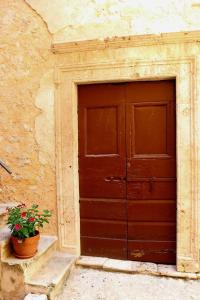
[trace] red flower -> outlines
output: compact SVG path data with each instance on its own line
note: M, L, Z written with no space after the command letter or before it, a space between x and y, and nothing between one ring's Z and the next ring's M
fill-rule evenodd
M16 231L18 231L23 227L19 224L15 224L15 226L14 227Z
M35 221L35 218L33 217L31 217L27 220L31 223Z
M21 215L22 218L26 218L27 214L26 212L22 212Z

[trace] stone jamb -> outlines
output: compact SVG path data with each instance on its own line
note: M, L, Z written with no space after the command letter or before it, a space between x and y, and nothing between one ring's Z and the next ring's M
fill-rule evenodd
M198 246L199 242L198 221L197 180L197 136L195 114L194 109L197 104L195 97L196 89L195 83L196 71L196 65L194 56L178 59L168 59L160 61L138 61L134 60L124 61L107 61L95 64L81 64L56 67L56 75L55 82L57 87L56 98L56 134L57 156L57 184L58 192L57 196L58 218L58 227L60 248L72 253L80 254L80 228L79 205L78 162L78 145L77 84L83 84L101 82L113 82L143 80L152 80L176 78L177 136L177 270L181 272L199 272L199 253Z

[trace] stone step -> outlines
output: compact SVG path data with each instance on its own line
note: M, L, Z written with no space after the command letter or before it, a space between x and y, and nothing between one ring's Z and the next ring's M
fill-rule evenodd
M99 269L100 270L112 272L118 272L132 274L142 274L160 276L165 276L181 278L190 279L200 279L200 273L178 272L175 265L165 265L147 262L137 261L124 260L112 259L104 257L81 256L76 260L76 265L87 268Z
M15 258L13 254L11 253L10 248L9 242L8 240L3 242L2 244L1 251L1 261L5 264L9 266L14 266L21 270L24 275L24 280L28 280L41 266L42 265L44 265L56 250L57 248L57 237L55 236L51 236L41 235L38 247L38 251L36 255L34 257L27 259L21 259Z
M50 300L53 300L58 293L62 287L64 282L69 275L71 270L75 263L77 257L61 252L55 252L49 260L47 261L45 265L42 265L40 269L28 280L26 280L26 293L37 293L46 294Z

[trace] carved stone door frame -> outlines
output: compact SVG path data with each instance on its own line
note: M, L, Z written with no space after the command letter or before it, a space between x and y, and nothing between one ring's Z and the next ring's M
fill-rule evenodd
M196 92L196 64L195 57L182 57L181 59L151 60L144 61L132 59L119 61L115 60L89 64L87 63L57 66L55 82L57 87L56 92L56 116L57 166L57 187L58 227L60 248L72 253L80 254L80 232L79 199L78 160L78 127L77 104L77 85L81 84L109 82L117 82L141 80L147 80L176 79L177 145L177 271L194 272L199 271L199 237L198 224L199 220L198 213L198 188L197 179L198 175L197 164L197 139L198 139L196 114L195 109L197 107Z

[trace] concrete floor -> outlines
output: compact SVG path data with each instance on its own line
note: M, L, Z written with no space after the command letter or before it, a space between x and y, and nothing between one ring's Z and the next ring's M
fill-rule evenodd
M148 275L136 275L119 273L115 273L83 268L75 268L72 272L66 283L62 292L56 300L63 300L67 299L74 300L200 300L200 280L186 280L152 276Z

